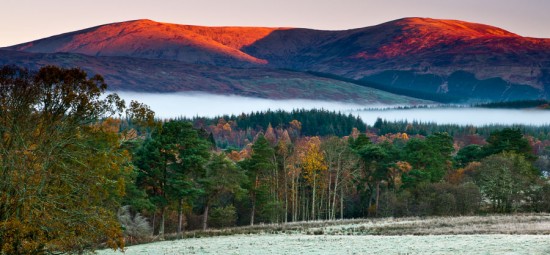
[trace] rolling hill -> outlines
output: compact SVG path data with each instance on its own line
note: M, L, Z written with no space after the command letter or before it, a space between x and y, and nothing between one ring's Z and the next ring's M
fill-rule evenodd
M297 28L225 27L206 27L161 23L148 20L139 20L103 25L4 48L0 55L0 63L23 63L34 66L32 59L39 59L38 63L67 65L76 64L91 72L105 74L108 82L116 89L139 91L178 91L195 90L272 97L288 97L293 98L314 97L356 100L343 95L312 94L305 96L320 81L338 85L328 91L340 91L343 85L351 91L363 85L407 95L432 95L424 98L451 97L460 100L498 100L550 98L550 39L526 38L496 27L454 20L441 20L425 18L405 18L374 26L340 31L325 31ZM294 81L293 90L286 90L290 80ZM237 84L247 84L248 89L239 89ZM270 86L263 86L268 76ZM155 70L155 72L140 72L136 70ZM287 93L274 93L278 89Z

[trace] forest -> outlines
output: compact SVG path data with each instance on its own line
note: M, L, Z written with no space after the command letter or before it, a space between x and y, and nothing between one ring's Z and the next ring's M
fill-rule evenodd
M133 162L137 170L135 189L145 191L143 199L127 198L133 209L149 219L156 234L179 233L186 230L216 228L263 223L272 223L366 217L443 216L549 211L550 186L547 181L550 164L549 126L518 126L508 127L495 125L480 127L411 122L390 122L380 119L372 126L365 125L359 118L325 110L298 110L291 112L259 112L237 116L169 120L158 124L158 128L144 135L145 139L137 139L132 147ZM181 134L196 133L192 138L177 138L178 134L171 132L178 125ZM194 140L196 155L189 155L188 143ZM319 129L306 127L303 123L310 123ZM131 201L148 201L147 206Z
M410 122L389 122L381 119L369 127L357 117L327 110L270 111L213 118L158 120L147 106L134 101L127 106L114 94L104 96L106 86L100 76L89 77L81 69L66 69L49 66L35 73L13 67L0 68L0 175L0 241L2 253L82 252L100 247L121 248L125 245L149 240L152 235L162 239L192 230L261 224L353 218L427 216L434 215L445 216L550 211L550 147L549 126L493 126L479 127Z

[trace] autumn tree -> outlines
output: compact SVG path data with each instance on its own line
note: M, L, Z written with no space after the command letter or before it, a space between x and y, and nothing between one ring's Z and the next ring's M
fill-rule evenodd
M359 165L359 158L355 152L351 148L345 139L336 137L331 137L322 143L322 148L325 153L325 158L328 169L328 204L329 215L328 216L329 219L336 219L337 203L338 203L340 211L340 218L343 218L345 192L346 186L350 185L355 175Z
M284 198L284 222L288 222L289 206L289 198L291 191L289 193L289 181L292 177L290 172L291 170L290 163L292 155L293 148L291 140L287 130L285 130L279 140L275 149L276 157L278 161L278 165L281 169L282 174L281 175L283 179L282 184L283 191L282 189L281 193Z
M275 132L271 124L269 124L264 135L265 138L267 139L271 146L275 146L276 145L277 139Z
M320 177L327 169L324 154L321 150L321 142L319 137L311 137L306 140L305 146L301 152L300 156L301 164L303 171L304 177L309 183L312 189L311 212L311 219L319 219L318 215L316 213L316 209L318 206L316 203L317 195L317 191L320 185L318 181Z
M13 67L0 68L0 249L2 254L35 254L91 251L97 243L105 243L112 248L123 248L123 236L115 215L125 190L125 177L131 170L128 152L120 147L119 135L106 128L95 124L102 118L122 112L125 104L115 95L103 96L106 86L101 76L88 77L87 73L79 69L64 69L47 65L35 73Z

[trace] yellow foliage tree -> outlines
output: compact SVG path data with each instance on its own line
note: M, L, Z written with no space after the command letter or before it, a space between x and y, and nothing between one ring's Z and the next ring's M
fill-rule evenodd
M321 149L321 142L319 137L315 136L307 139L302 150L300 154L300 159L303 173L305 178L310 184L312 188L312 198L311 217L316 217L315 213L316 203L316 191L318 187L317 181L320 174L328 169L325 160L324 153Z

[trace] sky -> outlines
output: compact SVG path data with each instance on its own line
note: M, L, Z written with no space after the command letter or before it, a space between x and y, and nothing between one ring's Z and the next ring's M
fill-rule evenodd
M338 30L369 26L404 17L423 17L456 19L493 25L524 36L550 38L550 17L548 13L550 6L550 0L91 0L0 0L0 47L13 45L63 33L109 23L146 18L161 22L210 26L257 26L280 27L301 27L319 29Z

